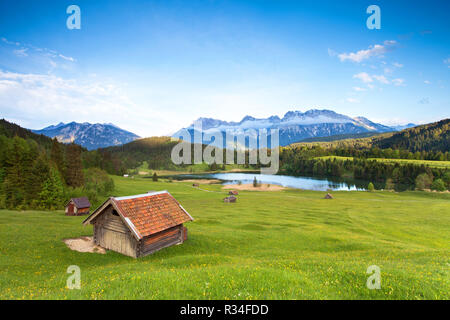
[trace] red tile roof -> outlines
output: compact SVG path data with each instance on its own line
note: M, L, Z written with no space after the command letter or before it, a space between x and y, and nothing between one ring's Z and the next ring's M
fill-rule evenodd
M118 209L129 225L138 236L139 238L148 236L192 220L193 219L184 209L172 195L166 191L158 192L133 196L127 197L111 198Z

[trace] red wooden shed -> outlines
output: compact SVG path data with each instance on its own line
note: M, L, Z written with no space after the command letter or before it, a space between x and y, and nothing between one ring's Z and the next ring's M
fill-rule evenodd
M69 216L77 216L89 214L91 204L90 203L87 197L82 197L78 198L71 198L65 206L65 214Z

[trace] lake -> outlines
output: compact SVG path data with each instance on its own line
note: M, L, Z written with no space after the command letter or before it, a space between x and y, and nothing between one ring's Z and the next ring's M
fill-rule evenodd
M338 191L349 191L366 190L367 183L360 181L349 181L340 179L309 177L299 177L283 175L271 175L255 173L212 173L210 174L185 174L174 176L173 179L216 179L221 180L223 184L238 184L239 180L243 184L252 183L255 176L259 183L282 185L280 186L302 189L320 191L325 191L329 190Z

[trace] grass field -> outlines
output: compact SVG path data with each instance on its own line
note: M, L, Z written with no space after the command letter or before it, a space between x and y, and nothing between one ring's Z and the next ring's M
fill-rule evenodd
M225 164L225 169L223 170L212 171L206 163L188 165L184 167L179 167L178 170L159 170L149 169L148 164L145 160L140 166L132 170L128 170L128 174L134 174L142 176L151 176L154 172L159 176L165 176L183 174L200 174L204 173L225 172L237 172L235 171L244 172L252 172L259 169L257 169L251 167L246 169L244 165L230 164Z
M445 169L450 169L450 161L439 161L425 160L403 159L394 159L374 158L369 158L366 160L373 160L382 162L387 163L392 163L409 164L407 163L418 165L423 165L436 168ZM324 159L328 159L328 158L340 160L353 160L353 158L351 157L333 156L324 156L318 158Z
M449 269L450 257L450 194L418 192L333 192L335 199L325 201L323 192L292 190L273 192L259 192L241 191L236 204L226 204L221 201L225 194L218 185L204 185L200 191L187 183L177 182L170 183L115 177L116 196L143 193L149 190L169 190L196 220L188 223L189 239L184 244L168 248L143 258L133 259L110 251L105 255L75 252L68 249L62 239L92 234L92 227L82 227L81 222L85 217L65 217L63 212L19 211L0 210L0 299L241 299L450 299ZM69 265L78 265L81 269L81 290L70 290L65 287L68 276L66 270ZM381 290L370 290L366 287L367 269L371 264L381 267Z

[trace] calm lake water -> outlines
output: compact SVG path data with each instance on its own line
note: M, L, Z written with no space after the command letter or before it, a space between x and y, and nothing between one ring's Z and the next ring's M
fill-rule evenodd
M213 174L192 174L178 175L176 179L182 178L187 179L221 179L223 184L236 184L240 181L242 184L253 183L254 176L259 182L263 183L280 185L286 187L310 190L323 191L331 190L336 191L347 191L366 190L366 182L353 182L328 178L306 177L299 177L283 175L268 175L256 173L215 173Z

